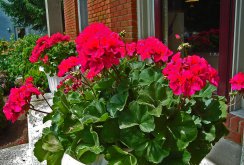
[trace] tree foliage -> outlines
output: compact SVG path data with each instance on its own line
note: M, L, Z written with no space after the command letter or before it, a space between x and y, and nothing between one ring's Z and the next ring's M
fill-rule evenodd
M16 25L25 27L30 26L35 30L40 30L42 31L46 29L46 18L45 5L45 1L43 0L0 0L0 6L7 15L11 17L13 21Z

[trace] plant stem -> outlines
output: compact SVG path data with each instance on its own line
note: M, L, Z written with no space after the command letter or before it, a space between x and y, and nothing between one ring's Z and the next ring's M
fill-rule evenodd
M242 95L237 98L239 99L235 101L235 97L237 96L232 97L229 104L228 105L229 107L234 105L239 102L240 102L243 96Z
M85 83L92 91L95 97L97 98L96 94L89 82L83 74L81 74L82 78L84 79L86 83Z
M47 100L44 96L45 95L41 94L48 106L53 110L51 107L51 106Z
M120 80L121 80L121 76L120 76L119 72L115 66L112 66L112 68L116 74L119 79Z
M30 109L35 111L38 112L46 114L50 114L50 113L38 110L34 108L30 108Z
M110 73L108 69L105 69L110 76L111 74L111 76L115 81L119 81L118 80L112 73Z

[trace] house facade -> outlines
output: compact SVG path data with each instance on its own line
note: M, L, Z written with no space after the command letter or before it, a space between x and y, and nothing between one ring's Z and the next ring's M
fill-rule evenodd
M229 79L235 74L241 71L244 72L244 65L242 64L244 60L244 46L242 46L244 38L244 3L240 0L151 0L63 0L64 14L64 30L66 34L70 35L74 40L82 30L89 24L96 22L101 22L107 25L112 30L116 32L126 31L125 41L130 42L150 36L155 36L169 46L173 50L177 49L177 41L174 36L178 34L187 42L192 45L192 54L198 54L208 60L211 65L218 69L220 77L220 81L218 91L219 95L227 96L230 91ZM229 135L225 137L239 144L242 143L244 124L244 101L240 100L235 106L230 108L226 124L230 131Z
M8 16L6 16L4 12L3 12L0 7L0 18L1 22L0 27L0 39L9 40L14 31L14 27L13 24Z

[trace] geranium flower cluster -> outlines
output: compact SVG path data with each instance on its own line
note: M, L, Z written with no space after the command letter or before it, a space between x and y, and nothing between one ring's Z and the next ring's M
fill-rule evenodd
M82 82L80 77L79 74L73 73L75 74L70 73L72 74L67 75L64 80L61 81L57 88L60 89L58 88L63 88L64 93L66 93L66 94L71 91L75 91L81 87L82 86Z
M68 58L63 60L58 67L58 74L56 74L60 77L64 76L65 74L66 73L71 69L76 66L79 65L80 62L78 57L72 56Z
M47 63L48 61L48 55L45 54L43 58L42 57L42 53L46 51L45 50L50 48L56 44L62 42L69 41L70 39L70 37L66 35L64 35L60 33L56 33L49 37L47 35L40 38L36 41L36 45L33 50L32 53L32 54L29 59L32 63L38 62L38 60L40 60L44 62L42 63Z
M137 55L138 53L141 57L141 60L143 60L151 58L155 61L153 62L158 62L160 61L167 62L169 57L174 53L165 45L160 41L154 37L150 37L148 38L143 40L139 40L137 43Z
M219 79L217 71L209 65L207 61L205 59L195 55L182 58L180 57L180 53L175 54L172 59L166 66L162 71L169 81L169 86L173 91L174 95L179 95L183 94L185 96L190 96L195 94L195 92L199 91L204 88L207 83L208 82L209 82L215 86L219 85L218 84Z
M244 92L244 73L242 72L240 72L234 76L230 81L230 82L232 86L232 90L236 90L242 92Z
M33 79L34 78L31 77L27 78L25 84L19 88L13 88L11 89L9 97L4 107L3 106L3 111L7 119L7 120L11 120L13 123L19 118L21 114L25 113L30 108L30 104L31 96L34 95L40 95L41 93L33 84Z
M75 42L76 42L77 51L79 56L81 67L82 72L84 72L88 70L87 78L91 79L98 74L105 68L107 69L112 67L114 65L118 65L119 63L120 58L125 56L125 45L118 34L114 32L113 32L107 27L103 24L99 23L95 23L93 24L92 24L86 28L84 30L77 38Z

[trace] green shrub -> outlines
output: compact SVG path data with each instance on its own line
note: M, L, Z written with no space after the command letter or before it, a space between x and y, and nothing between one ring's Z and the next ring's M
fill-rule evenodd
M4 101L3 98L3 92L1 88L0 89L0 131L6 127L7 125L7 121L5 117L5 115L4 115L2 110L3 110Z
M41 87L42 84L45 88L47 85L47 81L43 81L44 77L44 76L41 72L40 74L39 68L31 63L30 64L29 58L38 38L41 37L38 35L28 35L21 39L14 41L12 38L8 44L8 48L1 54L0 59L0 71L6 71L11 85L12 86L16 85L14 83L16 79L16 78L20 77L25 78L28 74L28 76L32 76L34 73L35 81L39 83L36 85Z

